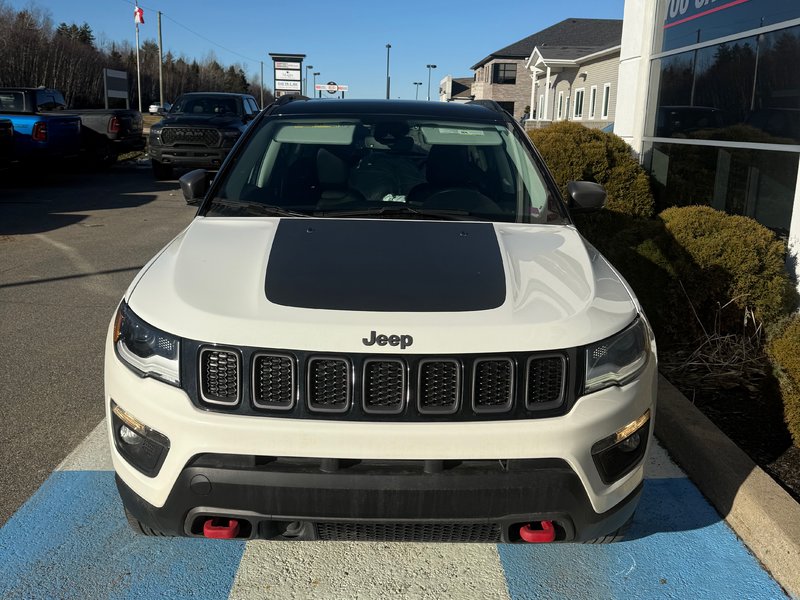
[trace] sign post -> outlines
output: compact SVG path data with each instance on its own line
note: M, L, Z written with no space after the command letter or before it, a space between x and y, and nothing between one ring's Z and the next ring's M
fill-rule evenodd
M302 94L302 76L303 60L307 55L303 54L269 53L273 60L273 76L275 97L277 98L288 94Z

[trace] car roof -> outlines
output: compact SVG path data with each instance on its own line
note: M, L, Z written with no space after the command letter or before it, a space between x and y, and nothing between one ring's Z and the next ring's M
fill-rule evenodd
M208 96L221 96L232 97L230 96L244 97L251 96L251 94L240 93L230 92L187 92L180 95L183 96L191 96L195 95Z
M476 104L449 103L433 101L393 100L350 99L303 99L299 98L282 104L278 103L271 111L270 115L324 115L347 116L380 115L406 116L434 118L438 117L454 120L493 122L506 122L510 120L507 114Z

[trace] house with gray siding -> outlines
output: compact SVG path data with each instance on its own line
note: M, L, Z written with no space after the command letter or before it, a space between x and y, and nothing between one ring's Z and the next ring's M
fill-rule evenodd
M527 106L532 110L531 117L536 116L538 95L544 95L550 103L553 92L557 101L559 92L564 92L562 102L562 113L566 115L567 95L573 91L567 83L569 76L566 71L575 65L550 65L550 86L561 84L559 89L551 88L544 94L544 82L534 91L534 82L547 78L547 61L587 58L587 67L593 71L607 67L601 64L606 56L590 56L617 46L617 65L623 20L569 18L492 53L472 66L473 76L471 95L476 99L494 99L517 119L522 118ZM582 55L566 54L564 49L581 48L588 50ZM587 103L591 92L589 87L584 86L584 98ZM530 119L540 125L549 121L536 119ZM609 82L616 88L616 76ZM569 95L571 106L574 106L574 96ZM540 51L534 61L533 53L536 49ZM537 72L537 64L543 67L542 73ZM609 115L613 114L613 109L609 105ZM575 72L576 79L581 72ZM560 48L559 52L550 52ZM599 88L599 95L604 91ZM589 124L594 122L586 119Z

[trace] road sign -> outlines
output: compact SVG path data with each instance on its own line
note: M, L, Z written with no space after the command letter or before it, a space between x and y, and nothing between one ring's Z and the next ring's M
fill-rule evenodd
M327 84L315 84L315 91L326 91L331 94L341 91L341 92L345 92L349 91L349 85L339 85L334 82L330 82Z

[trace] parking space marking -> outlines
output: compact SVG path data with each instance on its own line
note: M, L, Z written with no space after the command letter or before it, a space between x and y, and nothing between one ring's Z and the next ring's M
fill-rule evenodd
M236 600L350 597L387 598L593 599L598 598L786 598L782 591L657 443L651 450L643 496L628 541L611 545L512 545L227 541L151 538L134 535L129 529L114 484L104 420L98 425L0 531L0 597L13 599L172 598L232 599Z

